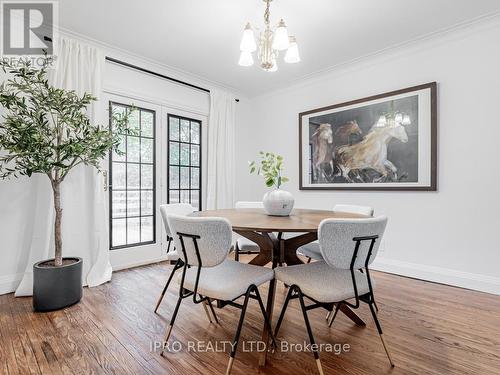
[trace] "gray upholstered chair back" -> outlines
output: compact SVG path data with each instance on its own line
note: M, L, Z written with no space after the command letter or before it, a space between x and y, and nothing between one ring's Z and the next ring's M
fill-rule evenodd
M351 213L364 215L369 216L373 216L374 214L374 209L370 207L366 206L350 205L342 204L338 204L334 206L333 210L334 212L338 212Z
M318 236L321 252L324 259L331 267L342 269L350 269L351 262L355 249L356 243L353 238L358 237L379 235L379 237L376 241L371 254L368 264L372 263L377 255L379 247L387 222L387 216L381 216L376 218L348 219L326 219L321 222L318 231ZM364 268L371 241L361 241L356 260L354 265L354 269Z
M235 208L264 208L263 202L261 201L239 201L235 203Z
M189 265L198 266L199 264L193 240L188 237L183 237L187 258L185 259L178 233L201 236L196 240L198 245L201 261L203 267L210 267L215 266L223 262L226 258L230 250L232 243L232 229L229 221L223 218L203 217L192 217L168 214L168 223L171 229L175 245L184 261Z
M172 204L168 204L160 205L160 210L163 222L166 232L169 237L173 237L170 229L168 224L167 217L168 214L175 214L185 216L192 214L194 210L190 203L174 203Z

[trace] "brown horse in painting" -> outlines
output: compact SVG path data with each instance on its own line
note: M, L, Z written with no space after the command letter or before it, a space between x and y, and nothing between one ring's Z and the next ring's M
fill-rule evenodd
M362 132L356 121L350 121L338 127L334 134L333 133L331 124L325 123L321 124L311 137L313 149L312 161L315 177L316 175L318 179L321 174L326 177L330 177L334 173L335 157L336 150L340 147L346 145L351 145L353 137L358 138L362 137ZM325 166L328 166L329 172L325 171Z
M378 127L374 125L362 141L353 145L343 146L338 149L336 157L337 166L341 169L343 177L350 182L354 182L349 176L349 171L359 171L365 169L372 169L381 174L381 177L373 182L379 182L388 177L389 170L397 176L397 169L393 163L387 159L387 146L393 137L404 143L408 142L408 136L404 127L400 124L392 123L382 127Z

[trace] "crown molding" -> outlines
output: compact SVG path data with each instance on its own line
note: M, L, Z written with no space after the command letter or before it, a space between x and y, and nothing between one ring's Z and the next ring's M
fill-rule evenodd
M349 72L372 66L384 61L411 54L423 49L428 49L440 44L465 37L487 29L494 28L500 26L500 11L496 11L430 33L422 35L416 38L402 42L350 60L345 61L303 76L293 80L286 84L271 90L265 93L249 96L250 99L260 99L286 92L292 89L296 89L309 86L322 81L326 78L332 78L336 76L345 74Z

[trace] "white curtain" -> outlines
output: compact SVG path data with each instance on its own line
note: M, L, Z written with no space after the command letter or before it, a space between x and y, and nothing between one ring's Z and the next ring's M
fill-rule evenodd
M62 185L62 199L63 215L62 226L63 256L77 256L83 258L83 285L94 286L110 281L112 271L109 259L109 246L108 227L106 217L106 201L107 195L104 189L104 178L92 167L80 166L72 170ZM21 282L16 291L16 296L32 295L32 266L37 261L53 257L54 251L53 230L54 214L50 184L45 176L36 176L36 178L24 181L32 184L31 199L27 200L30 205L30 215L23 219L33 221L32 225L26 225L30 232L16 234L27 238L28 257L25 272ZM104 54L100 50L73 40L62 38L59 42L59 47L55 69L51 71L50 82L60 88L74 90L81 96L86 91L99 98L101 94L102 76L105 59ZM96 123L98 107L97 102L90 106L88 113L92 122Z
M234 160L235 156L234 141L235 115L236 105L234 96L230 93L215 89L212 89L210 96L210 108L208 128L208 143L207 147L208 151L207 162L207 200L206 209L213 209L232 208L234 204L234 180L235 176L234 169Z

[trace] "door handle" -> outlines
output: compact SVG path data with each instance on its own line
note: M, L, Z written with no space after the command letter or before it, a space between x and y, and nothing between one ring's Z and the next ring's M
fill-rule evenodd
M110 187L108 183L108 172L109 171L105 170L103 172L103 187L104 191L108 191L108 190Z

